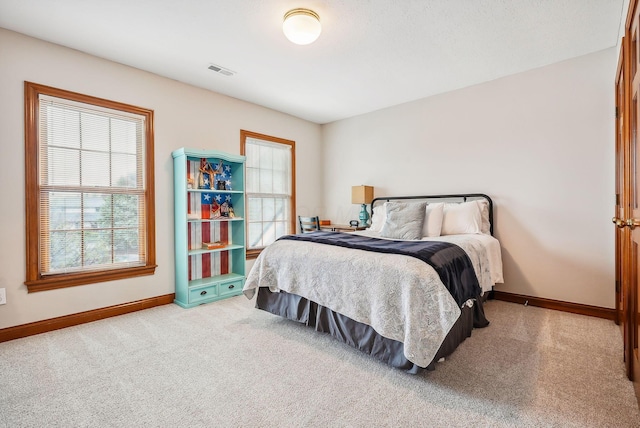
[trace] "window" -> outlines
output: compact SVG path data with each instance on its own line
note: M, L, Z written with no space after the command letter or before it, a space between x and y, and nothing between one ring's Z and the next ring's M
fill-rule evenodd
M281 236L295 231L295 142L242 130L241 135L241 154L246 155L247 238L247 258L255 258L261 250Z
M25 282L30 292L40 291L151 274L155 271L155 237L153 157L153 111L31 83L25 81L25 138L27 278Z

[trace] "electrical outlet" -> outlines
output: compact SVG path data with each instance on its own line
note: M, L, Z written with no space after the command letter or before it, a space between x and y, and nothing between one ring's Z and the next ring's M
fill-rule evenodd
M6 298L6 288L0 288L0 305L2 305L7 303Z

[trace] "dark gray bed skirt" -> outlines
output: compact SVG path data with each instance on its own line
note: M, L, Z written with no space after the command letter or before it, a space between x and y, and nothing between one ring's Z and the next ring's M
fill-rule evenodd
M415 374L425 370L435 370L435 364L438 360L451 354L466 338L471 336L473 328L486 327L489 323L485 317L481 301L476 301L471 309L464 305L461 315L447 335L431 363L426 367L418 366L405 358L403 343L381 336L370 326L356 321L297 295L284 292L273 293L267 288L260 287L258 291L256 307L282 317L303 323L320 332L328 333L339 340L392 366Z

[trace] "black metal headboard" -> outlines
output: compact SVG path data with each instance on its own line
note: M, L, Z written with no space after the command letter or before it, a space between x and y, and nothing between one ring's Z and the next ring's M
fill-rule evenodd
M377 197L371 202L372 213L376 203L381 203L398 200L424 200L428 202L430 200L440 200L444 199L450 202L462 201L463 202L470 200L484 199L488 201L489 214L490 230L491 235L493 235L493 204L492 200L488 195L479 193L472 193L468 194L435 195L419 196L404 196L382 197Z

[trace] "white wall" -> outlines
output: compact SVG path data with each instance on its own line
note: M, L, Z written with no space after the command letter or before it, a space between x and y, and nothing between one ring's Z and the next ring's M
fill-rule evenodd
M323 126L325 217L341 222L357 217L358 207L350 205L350 187L359 184L373 185L377 196L475 192L487 193L495 201L495 235L502 243L505 283L495 289L514 293L610 308L614 308L614 231L611 222L614 203L614 78L616 66L616 48L603 51L479 85L336 122Z
M321 130L319 125L251 104L59 46L0 29L0 175L2 207L0 211L0 287L6 288L8 304L0 306L0 328L8 327L167 294L174 292L172 173L171 151L182 146L222 150L239 154L240 128L296 141L297 189L297 202L301 212L317 208L322 189ZM28 294L25 284L25 256L24 139L23 84L24 80L153 109L155 113L155 165L157 268L155 275L137 278Z
M485 192L496 202L496 235L502 243L506 283L496 289L527 295L612 308L614 304L614 269L613 230L610 222L614 201L613 84L617 54L615 48L483 84L322 126L281 113L8 31L0 28L0 192L0 286L7 289L8 304L0 306L0 328L173 293L172 150L184 146L211 148L238 154L240 128L297 141L297 208L299 214L320 213L338 223L357 217L359 207L350 205L350 187L357 184L374 185L377 195ZM153 109L155 114L157 272L151 276L28 294L25 285L23 84L25 80Z

